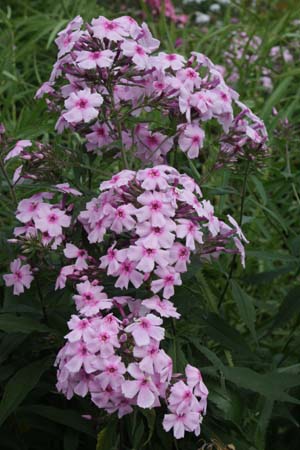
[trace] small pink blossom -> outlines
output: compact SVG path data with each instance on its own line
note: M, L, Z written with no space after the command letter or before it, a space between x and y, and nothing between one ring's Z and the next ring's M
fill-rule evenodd
M32 142L29 140L19 140L14 147L6 156L4 159L5 162L12 158L19 156L23 151L25 147L26 148L32 146Z
M18 258L11 262L10 267L12 273L3 275L6 286L13 286L13 295L19 295L24 292L24 288L29 289L33 279L32 272L30 265L28 264L22 266L22 261Z
M152 281L151 286L151 290L156 293L163 289L163 297L168 299L174 295L174 285L181 285L182 283L180 276L174 269L173 267L167 267L165 268L158 268L155 272L159 279Z
M179 319L180 315L177 311L173 303L164 299L162 300L156 295L149 299L143 300L142 304L148 309L156 312L162 317L172 317L178 319Z
M99 94L95 93L91 93L91 91L88 87L84 89L76 92L72 92L69 97L65 102L65 106L68 111L64 113L63 118L69 122L73 123L77 123L82 121L89 122L97 117L99 112L97 108L103 103L103 97Z
M132 334L137 345L141 346L149 344L151 338L157 341L161 341L164 337L164 329L159 326L163 323L162 319L152 314L147 314L147 315L136 320L136 322L128 326L125 330L128 333L132 333Z
M150 376L142 372L139 368L137 364L131 363L128 367L128 371L131 376L136 380L132 381L125 381L122 386L122 391L125 396L126 397L131 399L137 396L136 402L139 407L144 408L151 408L154 404L158 393L157 389Z
M101 51L97 51L93 52L89 51L83 51L79 52L76 61L79 67L85 69L95 69L98 67L100 68L111 67L113 62L114 54L111 50L105 50Z
M88 265L86 261L88 257L88 255L87 251L83 249L79 249L78 247L73 244L69 243L67 243L65 248L64 251L64 255L68 258L76 258L75 264L74 264L76 268L80 269L80 270L89 268L88 267Z

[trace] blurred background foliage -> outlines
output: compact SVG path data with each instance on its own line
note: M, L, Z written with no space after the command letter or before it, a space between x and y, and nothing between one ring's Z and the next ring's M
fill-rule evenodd
M241 219L248 240L246 270L242 269L236 259L227 255L214 264L201 266L196 256L185 278L184 286L177 290L175 302L183 318L170 333L168 351L174 360L176 370L181 371L187 361L201 368L210 391L208 413L203 425L201 438L176 442L161 429L161 420L151 413L135 412L134 416L110 422L84 399L74 399L69 402L55 392L55 372L53 365L55 354L61 345L72 306L69 292L55 293L43 285L43 309L38 287L16 298L0 283L0 450L57 450L96 449L167 450L178 449L295 450L299 448L300 434L300 364L299 355L300 333L300 169L299 142L300 118L300 5L295 1L230 1L218 11L211 11L213 1L175 2L179 12L189 14L187 25L181 26L168 20L163 13L155 15L144 1L48 0L2 0L0 4L0 97L1 119L11 137L26 139L54 140L57 145L71 145L66 139L53 134L55 118L48 114L44 101L35 101L33 97L40 84L48 78L56 57L55 36L71 18L79 14L87 20L102 14L110 17L128 13L139 21L145 19L165 50L187 54L192 50L203 52L217 64L227 65L224 53L230 46L233 32L246 32L248 36L260 36L262 41L257 51L255 64L249 66L245 57L235 62L239 76L236 87L242 100L264 119L270 135L270 155L259 167L242 162L235 171L208 172L209 162L202 168L205 151L192 170L185 160L177 162L180 169L197 177L205 194L215 203L218 216L229 214ZM14 225L14 208L5 180L1 178L0 211L0 273L6 273L8 264L13 257L13 249L6 242ZM287 47L293 55L293 62L275 68L268 55L273 46ZM272 72L273 89L267 92L259 80L264 66ZM198 12L211 16L209 22L197 23ZM86 414L97 416L92 422L81 417ZM111 172L102 159L101 170ZM96 173L93 187L97 187L99 180Z

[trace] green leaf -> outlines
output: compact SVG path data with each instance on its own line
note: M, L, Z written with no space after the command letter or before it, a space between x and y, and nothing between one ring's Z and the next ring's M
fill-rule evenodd
M79 443L79 437L78 433L73 430L67 429L64 435L64 450L77 450Z
M141 412L145 417L147 421L148 429L148 435L147 440L143 443L143 447L147 445L151 440L154 430L156 417L156 413L154 409L141 409Z
M275 328L287 324L291 318L300 312L300 286L296 286L288 292L282 303L276 316L273 323L272 328Z
M32 405L28 407L23 407L18 410L23 413L27 411L28 413L35 414L48 419L54 422L65 426L72 429L88 435L95 438L95 433L89 421L83 418L80 413L74 410L70 409L61 409L50 406L46 406L42 405Z
M96 450L112 450L115 446L118 439L117 434L116 428L116 424L115 420L111 420L109 424L98 433L97 437L97 441Z
M244 367L225 367L225 378L240 387L246 389L256 392L271 400L277 400L294 403L300 405L300 400L296 399L285 392L286 389L300 385L300 378L298 375L286 374L282 374L277 371L270 372L265 374L258 373L251 369Z
M273 106L277 105L277 104L284 96L287 90L290 87L293 77L291 76L284 78L269 97L267 101L266 102L261 114L263 119L265 120L270 115Z
M12 334L5 335L2 340L0 347L0 364L2 364L12 352L16 349L23 343L27 336L23 334L15 333L10 333Z
M45 333L50 332L50 329L45 325L32 318L24 316L19 316L12 314L8 314L0 314L0 329L8 333L17 332L28 334L34 332L40 332Z
M16 372L14 376L9 380L5 387L3 396L0 405L0 425L2 425L9 415L16 410L16 409L28 395L31 390L35 387L43 373L46 371L51 364L52 359L47 358L40 360L34 362Z
M232 290L232 294L235 301L237 305L240 316L250 331L254 339L256 340L256 336L255 325L256 316L255 309L252 297L247 294L235 281L231 281Z

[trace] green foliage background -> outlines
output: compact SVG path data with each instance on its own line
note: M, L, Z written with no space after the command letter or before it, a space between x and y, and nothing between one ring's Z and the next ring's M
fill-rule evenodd
M198 178L204 192L215 204L218 215L231 214L242 218L243 228L249 240L246 271L229 255L216 264L201 266L196 258L174 300L184 318L169 333L169 352L174 360L176 370L181 371L187 361L201 368L210 391L208 413L203 425L202 439L189 439L175 443L172 438L161 430L160 419L153 413L135 413L119 422L114 419L110 422L84 399L66 400L55 391L55 373L53 362L66 330L66 322L72 309L69 293L53 293L47 285L37 286L20 297L13 297L0 280L0 450L58 450L95 449L98 435L97 450L144 450L198 449L205 443L217 439L222 449L231 443L238 450L295 450L299 448L300 394L299 326L300 322L300 169L299 142L300 118L300 24L293 22L300 19L296 1L257 1L255 9L245 1L226 8L221 25L215 22L206 26L206 32L191 22L182 29L168 22L164 16L155 19L142 2L128 1L123 10L140 20L137 12L143 10L153 31L167 51L173 51L176 38L182 38L181 54L193 50L205 53L216 63L223 63L223 51L230 45L230 33L235 30L247 31L250 36L257 34L263 39L255 66L250 68L244 60L238 62L240 80L237 89L243 101L265 120L270 136L271 154L260 169L241 164L236 172L225 170L221 175L211 174L203 168L200 160L191 168L185 160L179 168ZM51 0L2 0L0 6L0 89L1 119L11 137L42 140L55 139L58 153L61 140L53 135L55 119L48 114L43 101L34 101L33 97L38 86L47 79L56 56L55 35L74 15L81 14L86 20L101 14L108 16L119 15L123 1L65 0L58 2ZM14 213L15 206L5 179L0 179L0 273L6 273L9 262L14 256L12 247L6 240L15 224ZM296 61L277 71L268 60L269 49L275 45L292 46ZM262 88L259 79L263 65L271 68L275 89L268 95ZM94 186L117 168L102 160L100 167L94 169ZM82 419L83 414L98 415L96 422ZM283 128L280 121L287 118L290 126ZM280 113L276 116L271 115L274 105ZM233 15L240 17L237 23L232 22ZM20 199L24 193L20 187L17 193Z

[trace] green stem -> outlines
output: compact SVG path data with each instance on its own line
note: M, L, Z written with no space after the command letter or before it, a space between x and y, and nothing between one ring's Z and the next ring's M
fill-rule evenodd
M14 202L16 206L18 204L13 185L10 180L5 168L5 166L1 158L0 159L0 164L1 172L2 172L4 177L6 180L9 187L10 192L13 202Z
M246 196L247 182L250 166L250 160L248 160L247 163L245 171L242 189L241 194L241 202L240 209L239 224L241 227L243 218L244 208L245 198ZM235 253L232 259L232 260L228 277L225 286L218 303L218 308L220 308L229 287L230 281L231 281L235 265L237 256Z

